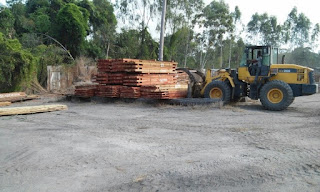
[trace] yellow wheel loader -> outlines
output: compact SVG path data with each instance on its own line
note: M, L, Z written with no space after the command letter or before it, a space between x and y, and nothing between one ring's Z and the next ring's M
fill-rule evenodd
M220 69L213 77L211 74L211 70L207 70L206 77L200 75L199 81L195 77L197 76L186 70L191 80L192 84L189 96L201 95L202 97L221 100L227 103L231 101L237 101L244 97L248 97L254 100L260 99L262 105L265 109L278 111L286 109L294 100L295 97L314 94L318 91L318 87L314 79L313 69L295 64L278 64L278 49L270 46L246 46L240 66L237 70L229 69Z

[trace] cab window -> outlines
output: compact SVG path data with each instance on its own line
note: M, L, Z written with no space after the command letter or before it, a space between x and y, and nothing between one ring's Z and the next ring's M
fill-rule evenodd
M278 64L278 48L273 48L272 51L272 59L271 64Z

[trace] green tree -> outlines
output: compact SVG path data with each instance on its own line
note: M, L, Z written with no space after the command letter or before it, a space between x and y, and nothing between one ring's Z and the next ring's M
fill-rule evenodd
M139 51L140 44L138 43L139 41L139 31L131 29L132 30L128 30L122 29L122 31L118 36L116 39L115 46L115 48L112 53L114 58L137 58Z
M22 34L30 32L34 27L34 25L33 21L27 18L26 10L26 6L20 1L12 1L10 5L11 11L14 17L15 23L14 22L14 27L16 34L15 38L16 37L18 37L22 36Z
M185 67L187 66L188 61L192 61L188 58L192 52L193 47L190 47L193 40L193 30L195 26L194 23L194 17L202 11L204 5L203 0L191 0L187 1L183 0L168 0L168 4L167 8L166 17L167 25L170 26L171 30L172 37L174 37L176 33L181 33L183 35L184 41L180 41L170 42L171 40L176 40L177 38L166 38L165 42L166 41L170 41L164 43L168 45L184 46L183 50L179 48L179 54L184 55L184 59L182 61L180 57L174 60L179 60L179 64ZM160 5L159 10L163 9ZM170 49L168 49L169 53L170 55Z
M49 0L27 0L25 7L26 5L26 12L30 14L35 12L40 9L46 9L48 8L50 4Z
M15 31L14 27L15 19L12 13L9 8L4 7L0 7L0 32L2 32L5 36L9 38L13 38Z
M34 30L33 28L32 32L39 33L47 34L50 33L52 23L51 25L51 22L49 14L43 13L41 11L37 11L36 13L30 14L30 16L34 23Z
M123 29L122 31L116 39L115 46L114 50L113 50L112 54L114 58L129 58L150 59L157 59L158 48L158 44L154 41L148 31L144 31L145 35L145 39L144 43L140 44L136 42L141 42L141 32L137 30L125 30Z
M233 25L235 26L233 31L230 34L228 43L229 45L229 53L228 64L228 68L231 68L232 65L231 65L233 53L233 47L235 43L236 42L234 42L236 38L240 38L241 31L240 33L237 29L237 26L238 28L240 23L241 25L241 12L238 6L236 6L234 12L231 13L231 14L233 18Z
M21 90L22 86L27 86L30 81L36 72L35 63L36 65L36 60L29 51L23 49L21 45L17 39L9 39L5 38L1 32L0 34L0 51L1 49L0 56L0 92L4 92L17 91Z
M198 16L200 25L206 27L202 34L197 36L200 37L198 42L203 45L199 47L202 53L204 49L204 52L200 59L200 66L203 67L206 65L207 60L208 52L216 47L220 47L220 67L222 67L223 47L223 41L225 36L229 33L231 33L234 29L232 13L231 15L227 4L222 0L220 1L212 1L209 5L205 7L202 13Z
M115 39L117 21L115 16L113 7L109 1L105 0L93 0L93 16L90 16L90 22L92 26L93 32L92 31L94 41L97 46L99 46L102 51L105 58L109 57L110 48L113 46Z
M191 39L194 39L193 38L193 31L187 27L183 27L173 34L168 36L165 38L165 42L166 50L165 59L177 61L181 67L187 67L188 63L188 62L192 56L192 52L194 44L194 43ZM186 47L190 48L190 50L186 51ZM186 40L190 39L189 41Z
M253 41L250 42L253 44L266 44L276 46L280 46L281 42L280 43L282 29L280 24L278 24L277 19L274 15L269 17L267 13L261 14L255 13L252 17L247 26L247 30L249 34L249 38Z
M131 26L138 27L142 32L148 25L151 19L155 17L158 13L159 8L161 3L159 0L117 0L114 2L116 2L115 6L119 9L120 13L120 17L124 23L130 22L129 23Z
M296 48L291 52L289 52L285 53L286 57L286 63L291 63L306 66L313 68L315 68L319 67L319 65L320 55L313 52L312 52L311 48L307 47L308 48L299 47L297 48Z
M42 44L32 48L31 51L32 55L36 58L37 79L40 84L45 87L47 84L47 66L56 66L67 65L71 63L70 58L66 52L60 47L53 45L51 45L47 46Z
M66 3L65 1L61 0L49 0L49 8L48 13L49 11L48 15L50 16L50 19L53 25L55 22L56 17L59 11Z
M320 31L320 26L318 22L316 25L315 23L315 25L312 32L311 39L311 46L315 49L319 46L317 42L318 42L319 35Z
M73 56L78 56L80 55L84 45L85 39L87 35L87 31L89 30L88 24L89 14L87 10L76 5L72 3L69 3L62 7L62 8L58 13L56 20L55 37L70 51Z
M296 7L294 7L289 14L287 20L285 21L284 28L285 29L284 34L284 38L286 43L290 43L292 48L300 47L304 47L305 45L309 43L310 39L309 37L310 35L311 23L310 19L306 17L304 13L300 13L299 15Z
M192 25L192 21L195 16L200 13L203 8L204 5L203 0L191 0L187 1L183 0L167 0L167 4L166 19L167 23L171 28L172 33L176 32L182 28L187 27L191 28L195 25ZM162 5L160 2L159 6L160 4L158 11L162 10Z

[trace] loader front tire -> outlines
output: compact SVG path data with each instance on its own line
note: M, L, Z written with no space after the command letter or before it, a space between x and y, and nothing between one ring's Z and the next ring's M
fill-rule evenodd
M231 98L231 91L230 87L226 82L220 81L213 81L207 85L204 92L204 96L205 98L218 99L224 102L225 103L229 103Z
M278 80L274 80L267 83L261 88L260 93L260 100L262 104L263 107L268 110L279 111L286 109L292 103L294 99L293 94L293 92L290 86L286 83L282 81Z

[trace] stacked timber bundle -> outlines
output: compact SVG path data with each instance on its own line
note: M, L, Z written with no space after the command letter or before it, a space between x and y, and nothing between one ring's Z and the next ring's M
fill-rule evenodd
M98 72L99 73L107 73L111 72L112 62L115 60L99 60L97 64Z
M158 85L171 84L175 84L177 81L175 74L127 74L124 78L123 84L129 86L145 86Z
M95 82L99 83L101 85L119 85L123 84L123 80L125 76L125 73L100 73L96 75Z
M123 87L120 85L99 85L98 89L96 93L97 96L101 97L116 98L120 97L120 89Z
M164 62L147 60L127 59L116 59L112 60L98 60L98 73L96 77L96 81L99 85L96 95L102 97L141 98L166 99L185 98L187 94L188 84L177 79L179 76L176 71L177 63L173 62ZM182 78L180 74L180 79Z
M97 84L85 84L81 85L76 85L75 88L75 96L86 98L89 98L95 96L95 93L97 89Z
M177 75L176 76L178 84L188 84L189 82L189 76L186 72L182 71L177 71Z
M111 72L123 72L134 73L153 74L174 74L176 70L177 64L178 63L172 62L164 62L149 60L128 59L120 59L116 60L108 60L109 64L111 61Z
M140 87L136 87L122 86L120 92L121 90L120 94L120 98L140 98L141 96Z
M183 84L180 85L178 84L174 85L163 85L149 86L145 86L141 87L141 95L143 98L160 99L166 99L185 98L187 95L188 84Z

